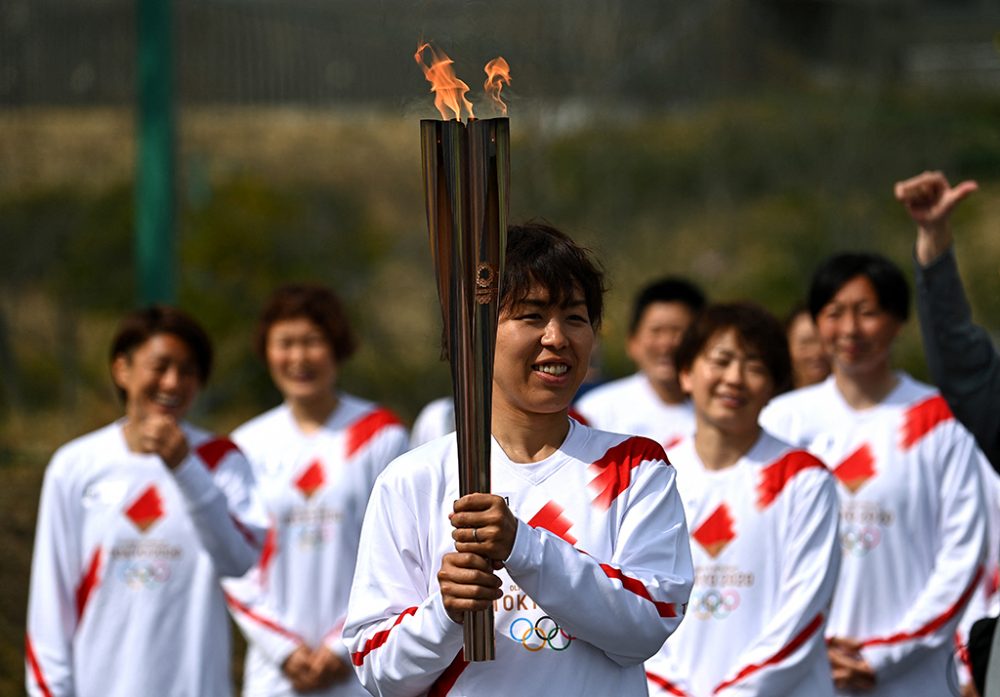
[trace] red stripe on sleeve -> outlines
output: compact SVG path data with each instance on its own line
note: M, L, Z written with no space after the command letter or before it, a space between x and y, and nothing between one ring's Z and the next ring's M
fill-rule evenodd
M616 579L622 582L623 588L651 602L655 607L660 617L669 618L673 618L678 616L675 604L667 602L657 601L653 599L648 590L639 580L624 574L621 570L606 564L600 564L600 567L609 578Z
M42 693L46 697L52 697L52 694L46 682L40 665L35 654L29 635L25 634L25 651L26 659L37 684Z
M261 570L262 574L266 575L277 551L277 542L276 531L274 527L269 527L265 538L258 564Z
M435 681L431 686L426 697L445 697L455 684L460 676L469 664L464 658L464 650L458 653L453 661Z
M932 633L943 626L962 610L975 590L983 574L983 567L979 565L974 578L955 603L943 613L916 630L909 632L902 632L886 637L873 638L862 642L861 647L893 644L922 637Z
M647 461L658 460L667 463L668 461L661 445L650 439L641 437L633 437L625 440L610 449L598 460L589 466L590 471L597 473L587 486L596 493L593 503L598 509L607 510L618 496L629 487L631 479L631 470Z
M259 614L230 594L224 593L225 598L230 607L240 612L261 625L281 635L303 644L304 640L296 633L280 625L276 622Z
M101 559L101 549L99 546L94 552L87 570L76 591L76 598L77 620L78 622L82 619L85 608L92 592L97 585L99 581L98 577Z
M824 620L821 612L801 631L787 644L769 658L761 663L746 666L733 678L720 684L714 689L713 694L718 693L750 675L768 666L781 662L801 646L814 634L821 628Z
M234 525L247 542L254 548L257 549L261 547L260 543L258 541L248 528L234 515L230 514L230 517Z
M366 641L362 650L352 653L352 662L355 666L359 666L363 665L365 657L374 650L384 645L388 638L390 633L406 616L415 614L418 607L414 606L406 609L398 615L394 623L387 629L376 632L371 638Z
M348 428L347 439L347 457L351 456L371 439L375 435L384 428L388 426L401 424L400 420L390 411L384 408L377 408L355 422Z
M646 671L646 676L648 681L651 682L664 690L669 694L679 697L689 697L688 693L687 693L675 685L665 678L649 671Z
M963 639L958 631L956 631L953 638L956 654L963 665L971 675L972 670L972 666L967 644L963 643Z
M196 453L203 462L209 471L214 471L222 459L231 451L239 449L231 440L224 438L217 438L206 442L196 448Z
M918 442L939 424L953 418L952 413L944 399L939 395L929 398L911 407L905 414L901 437L901 447L906 451Z
M760 480L757 487L757 507L763 509L770 505L778 496L789 481L802 471L813 468L825 468L822 462L807 452L800 450L794 450L787 453L779 459L761 470Z

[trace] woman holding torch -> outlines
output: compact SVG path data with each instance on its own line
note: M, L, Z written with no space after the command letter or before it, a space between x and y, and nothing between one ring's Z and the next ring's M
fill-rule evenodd
M342 304L332 291L321 285L295 284L279 288L266 303L258 323L255 346L284 402L234 430L233 437L250 459L273 521L267 545L256 567L241 580L226 582L232 614L249 641L243 694L248 697L289 697L302 693L326 697L360 696L368 694L355 678L341 636L362 519L374 481L388 462L406 449L407 432L391 411L336 389L340 368L357 346Z
M643 661L656 652L681 621L693 579L683 509L674 484L675 475L660 446L651 440L596 431L568 418L569 404L586 373L603 305L603 276L587 252L559 231L541 223L509 228L501 290L492 390L492 494L458 495L456 440L451 436L441 437L398 458L378 480L366 515L344 637L360 680L375 695L509 695L594 694L646 695ZM463 659L463 613L490 608L496 611L496 660L469 664Z

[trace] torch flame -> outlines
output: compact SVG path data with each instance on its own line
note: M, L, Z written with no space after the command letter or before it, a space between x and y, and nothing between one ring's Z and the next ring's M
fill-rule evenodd
M495 103L503 115L507 115L507 107L501 98L501 92L504 84L511 85L510 69L506 60L502 57L497 57L487 63L484 68L487 78L484 84L484 89L486 93Z
M435 105L444 120L451 118L461 121L463 108L467 111L469 118L474 118L472 103L464 95L469 91L469 87L456 76L452 66L453 62L443 51L437 50L427 42L419 45L414 59L421 67L427 80L431 83L431 90L435 95ZM429 50L431 57L430 65L424 64L423 55L425 50Z

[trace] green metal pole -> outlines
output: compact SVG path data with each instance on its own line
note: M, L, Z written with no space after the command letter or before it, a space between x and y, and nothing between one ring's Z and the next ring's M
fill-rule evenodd
M139 299L142 304L176 302L175 247L174 241L175 171L172 30L172 4L170 0L137 0L138 31L137 110L137 162L135 198L135 258Z

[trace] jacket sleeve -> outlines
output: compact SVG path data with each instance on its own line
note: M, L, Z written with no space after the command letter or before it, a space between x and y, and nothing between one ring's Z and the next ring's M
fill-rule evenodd
M373 437L366 453L364 489L356 492L357 499L363 507L358 517L363 517L378 477L391 461L408 450L409 434L400 422L394 420L386 423ZM350 663L351 655L344 643L343 632L347 616L339 616L327 631L322 640L324 645L346 662Z
M892 634L866 639L861 652L879 678L890 677L904 670L910 662L920 660L927 650L951 644L962 612L978 585L983 572L986 527L974 440L952 419L921 446L934 449L936 457L941 458L940 479L928 485L939 487L940 509L937 534L938 546L933 570L925 586Z
M304 640L295 632L277 621L277 614L270 605L265 587L269 563L274 559L274 532L268 534L263 553L255 566L241 578L226 578L222 580L227 604L234 620L249 643L254 645L275 665L280 667L288 657Z
M1000 470L1000 356L987 331L973 323L971 312L961 281L953 251L949 250L925 268L915 261L916 302L926 357L931 376L958 420L972 433L994 468Z
M817 657L826 664L826 651L823 631L839 571L840 553L838 532L839 506L835 484L827 471L816 469L798 474L795 489L789 492L791 514L787 522L788 535L782 550L767 550L781 555L782 571L780 585L785 602L737 660L735 670L715 690L715 694L730 697L741 695L770 695L791 694L798 683L815 668Z
M570 633L603 651L610 659L623 666L639 664L655 654L682 620L693 582L693 569L684 512L675 484L675 469L661 462L648 462L637 470L620 521L615 549L610 559L596 559L556 535L520 522L512 552L504 564L512 579L555 620Z
M428 590L437 587L436 578L430 577L439 565L421 541L427 539L427 522L430 515L416 516L413 502L383 477L377 482L367 509L361 535L357 562L343 638L350 651L352 663L361 682L371 694L386 697L408 697L424 694L463 648L463 628L448 617L439 592ZM441 498L424 492L419 497L429 502L437 501Z
M186 500L188 509L200 540L211 557L220 576L240 576L250 569L261 553L268 525L266 512L257 490L256 483L248 462L240 450L228 439L209 440L195 448L174 472L174 478Z
M99 577L102 561L101 549L92 550L88 557L80 547L79 521L76 506L81 498L72 495L71 486L61 471L58 452L46 473L41 494L35 536L27 614L27 629L25 643L27 693L32 697L58 697L74 695L73 656L73 638L90 589Z

